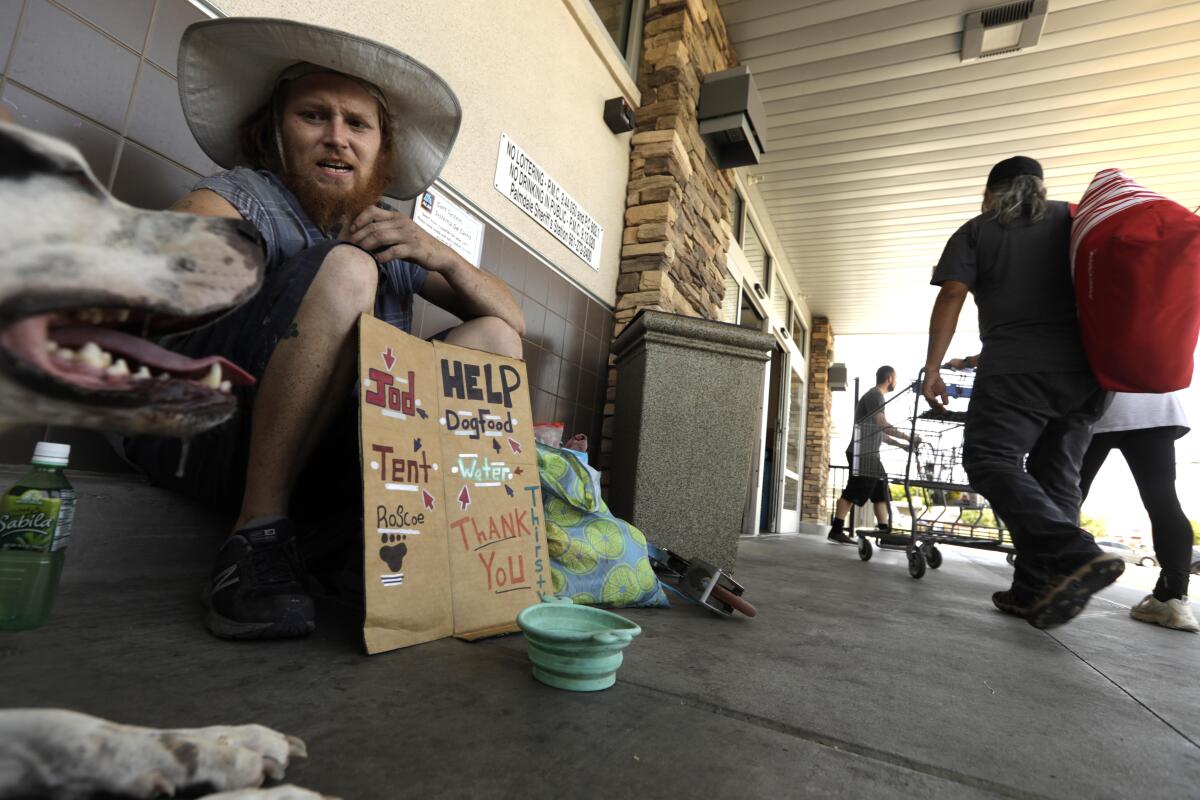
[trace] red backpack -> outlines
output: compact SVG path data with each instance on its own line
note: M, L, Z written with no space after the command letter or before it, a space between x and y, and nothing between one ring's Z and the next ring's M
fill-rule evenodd
M1081 333L1088 360L1101 386L1114 392L1163 393L1186 388L1191 384L1194 353L1200 328L1200 218L1180 205L1147 189L1115 168L1098 172L1075 209L1071 235L1071 255Z

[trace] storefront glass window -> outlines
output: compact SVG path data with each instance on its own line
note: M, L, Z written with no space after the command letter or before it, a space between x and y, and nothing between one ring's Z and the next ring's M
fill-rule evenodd
M589 0L598 20L604 26L631 73L636 76L641 44L641 31L646 0Z
M782 280L775 280L771 292L771 307L775 322L784 328L788 328L791 315L791 301L786 292Z
M807 332L799 316L794 314L792 321L792 337L797 347L801 354L805 354Z
M722 305L721 321L736 324L738 320L740 304L740 287L736 279L727 272L725 276L724 285L725 292Z
M597 15L608 31L610 36L621 52L626 53L628 42L628 36L634 3L634 0L590 0Z
M748 291L743 291L741 293L740 313L738 321L739 326L753 330L762 331L765 317L757 308L754 303L750 298Z
M743 227L741 245L752 275L755 282L763 287L764 292L769 293L769 256L758 233L753 224L748 223Z
M732 199L731 216L730 222L734 240L741 246L742 241L742 227L744 212L744 202L740 193L734 190Z

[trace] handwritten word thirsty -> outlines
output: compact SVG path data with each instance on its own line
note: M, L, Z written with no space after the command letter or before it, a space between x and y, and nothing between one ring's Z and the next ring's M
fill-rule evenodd
M530 505L529 514L534 536L535 554L534 568L536 573L536 580L539 591L543 591L545 587L545 576L544 561L541 555L543 538L540 532L540 524L541 520L537 512L540 505L538 498L538 494L541 485L532 485L524 487L529 494Z

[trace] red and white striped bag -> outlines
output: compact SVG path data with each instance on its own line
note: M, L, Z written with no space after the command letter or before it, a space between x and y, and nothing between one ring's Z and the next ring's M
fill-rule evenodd
M1200 217L1178 204L1143 187L1118 169L1107 169L1097 173L1075 210L1071 236L1071 254L1082 339L1093 371L1104 389L1124 392L1163 393L1188 387L1191 383L1194 354L1200 329Z

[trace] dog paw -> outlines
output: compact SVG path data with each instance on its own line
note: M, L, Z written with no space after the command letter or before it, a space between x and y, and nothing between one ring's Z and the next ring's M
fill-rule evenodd
M296 786L286 784L265 789L241 789L214 794L204 795L204 800L340 800L335 797L324 795Z
M282 780L290 759L305 756L304 742L260 725L218 726L195 729L159 730L118 724L76 712L52 709L18 709L0 711L0 763L16 764L16 784L33 796L51 795L65 800L102 793L139 798L149 798L206 788L218 792L259 787L267 780ZM0 786L0 796L6 796L4 786Z
M153 732L163 746L188 768L189 785L206 784L219 791L258 786L266 779L281 780L291 758L307 756L303 741L260 725L252 724L237 726L221 726Z

